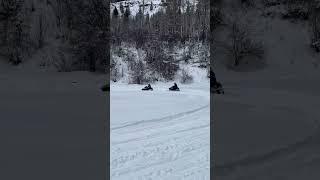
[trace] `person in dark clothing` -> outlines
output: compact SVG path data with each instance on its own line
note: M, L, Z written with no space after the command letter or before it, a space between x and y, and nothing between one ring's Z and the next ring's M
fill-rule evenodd
M215 83L217 82L215 74L212 70L211 72L211 77L210 77L212 82Z
M217 94L222 94L220 93L224 94L224 91L221 83L216 80L216 77L214 72L212 71L211 70L210 85L214 90L214 92L219 93Z
M173 86L169 88L169 90L178 91L179 89L176 83L175 82Z
M106 84L107 85L102 86L101 89L103 92L108 91L110 91L110 87Z
M147 86L142 89L143 90L153 90L153 89L149 83Z
M178 88L177 84L175 82L173 87L175 88Z

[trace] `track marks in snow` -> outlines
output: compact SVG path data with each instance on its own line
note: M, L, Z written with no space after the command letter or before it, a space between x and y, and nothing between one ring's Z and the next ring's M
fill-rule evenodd
M203 104L208 104L187 111L162 117L132 122L116 126L111 128L111 180L117 180L129 179L136 180L195 180L208 180L210 176L210 112L209 101L203 100L206 98L199 98L199 101L203 101ZM190 96L198 96L193 94Z
M112 159L111 165L114 169L110 170L113 172L112 177L128 175L138 172L139 176L132 176L135 177L144 177L141 179L146 179L150 178L155 180L158 175L162 177L162 179L166 179L166 176L173 175L178 176L178 173L180 178L176 177L174 179L181 179L181 177L186 177L190 176L198 171L203 171L204 167L198 167L206 163L209 169L209 141L200 136L194 139L190 137L186 136L185 138L183 137L170 140L166 139L160 142L156 142L157 145L152 146L148 146L137 148L135 151L125 152L118 154L117 157ZM201 154L196 157L195 159L195 154ZM189 162L192 158L194 162ZM151 176L156 174L157 176ZM207 151L208 153L203 153Z
M283 111L290 110L305 112L307 118L301 119L302 123L308 123L313 124L316 128L311 131L309 136L303 137L299 140L293 143L282 146L264 153L258 154L253 153L243 158L220 164L215 165L215 176L227 179L235 178L240 176L244 179L253 179L265 177L269 177L269 179L275 178L270 176L270 172L275 172L272 174L285 174L294 171L294 169L301 170L310 163L320 164L320 155L319 151L320 147L318 143L320 140L320 129L318 120L319 116L316 110L320 105L317 101L318 97L311 94L307 94L297 91L289 92L285 90L276 90L269 88L249 88L243 89L234 88L229 88L230 93L226 92L226 96L219 98L221 101L237 103L241 105L241 101L247 103L242 105L262 106L273 109L278 109ZM274 97L269 99L259 97L264 92ZM242 94L242 97L232 91L236 89ZM256 98L260 98L261 101L257 102ZM278 102L272 102L275 98ZM247 98L247 102L243 100ZM300 166L302 168L296 168Z
M224 164L219 165L215 165L215 171L217 175L229 174L230 173L238 168L240 168L262 164L268 162L268 163L279 159L294 153L296 153L300 150L304 148L307 148L318 142L315 140L320 140L318 136L320 134L316 133L292 144L290 144L280 148L278 148L267 153L262 154L253 156L250 156Z
M145 124L156 123L161 123L167 121L173 121L181 117L187 116L198 111L200 111L206 108L209 108L209 105L205 105L205 106L188 111L171 115L164 117L160 118L156 118L147 120L143 120L135 122L123 124L124 125L113 127L111 127L111 131L120 129L124 128L128 128L132 126L141 126Z

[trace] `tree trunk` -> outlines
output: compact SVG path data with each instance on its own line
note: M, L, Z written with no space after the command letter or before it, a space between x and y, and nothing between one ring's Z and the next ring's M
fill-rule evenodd
M9 21L7 18L4 22L4 32L3 41L3 45L6 46L8 45L8 29Z
M95 72L96 70L96 66L94 54L92 51L90 51L89 56L89 68L90 72Z

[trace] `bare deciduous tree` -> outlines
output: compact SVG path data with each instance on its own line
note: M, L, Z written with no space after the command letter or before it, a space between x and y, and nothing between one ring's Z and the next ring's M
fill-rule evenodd
M29 37L28 31L29 27L25 22L26 15L22 13L22 8L25 0L0 0L0 34L2 43L0 44L0 48L5 49L1 52L5 52L2 55L6 56L12 64L16 65L22 62L24 55L24 53L29 46L27 42Z
M145 71L145 66L142 60L138 60L138 61L131 60L129 63L130 73L129 71L131 80L130 82L134 84L142 84L146 81L145 76L146 72Z
M0 0L0 22L2 25L2 31L1 29L2 39L3 45L6 46L8 42L8 37L9 29L11 25L11 23L15 22L18 20L18 16L24 2L23 0Z
M257 40L255 40L252 36L252 31L253 31L245 21L241 21L237 18L232 17L230 21L229 22L230 34L225 46L228 51L229 51L233 58L233 63L234 67L239 65L242 58L249 56L254 56L258 58L262 58L264 54L263 44Z
M309 22L311 30L311 47L315 49L318 52L320 52L320 3L316 1L312 0L310 0L309 4L309 8L310 16Z
M109 52L108 54L109 46L109 17L105 14L109 14L109 3L103 0L78 1L74 0L75 10L77 12L77 16L72 20L75 26L74 27L73 34L71 37L71 43L74 48L74 52L79 63L86 65L85 69L93 72L97 70L97 67L108 67L102 69L109 69Z

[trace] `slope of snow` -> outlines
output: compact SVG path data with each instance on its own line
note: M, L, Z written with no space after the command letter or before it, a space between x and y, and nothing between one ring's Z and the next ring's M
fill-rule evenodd
M63 179L71 179L84 180L91 179L101 180L105 179L105 154L106 150L105 141L105 123L109 107L107 107L107 96L100 91L100 87L104 82L107 77L84 72L58 73L30 72L25 69L22 71L11 66L0 66L0 139L1 145L0 152L1 156L0 169L0 179L9 179L14 180L21 179L46 180Z
M292 23L276 18L266 18L256 15L257 23L255 27L263 29L257 37L262 39L265 45L267 66L262 69L250 72L235 72L225 69L221 63L217 63L215 70L217 77L225 87L226 94L222 96L214 96L214 104L215 142L216 147L215 154L216 178L231 180L236 179L257 179L261 180L268 179L316 179L320 174L317 170L319 165L319 122L320 118L319 107L320 87L318 83L320 79L319 62L319 55L314 53L310 48L310 44L307 25L301 22Z
M153 85L154 91L146 92L141 91L142 86L121 84L117 83L111 85L111 115L111 176L111 180L144 179L160 180L183 179L209 179L210 176L209 167L210 152L209 133L210 135L209 82L203 83L195 83L191 85L180 85L181 92L170 92L167 88L171 86L171 83L160 83Z
M189 44L181 47L175 47L174 53L172 55L174 59L179 65L179 69L176 74L175 81L180 82L182 78L182 69L193 78L192 82L200 83L201 82L210 82L207 76L208 72L207 68L200 68L199 65L206 65L206 60L210 58L209 55L209 49L207 46L200 43L193 45ZM116 69L117 75L112 75L112 82L115 78L117 82L124 83L130 83L130 70L128 64L130 63L127 61L136 61L140 59L145 59L146 54L143 50L135 48L133 45L123 43L122 45L116 48L111 48L111 58L114 63L114 70ZM190 59L186 62L182 61L187 52L190 51Z
M293 179L298 179L304 175L308 179L312 179L312 175L305 172L303 166L308 166L309 173L312 172L315 178L317 173L316 169L319 155L319 147L317 142L320 138L319 133L319 124L320 114L318 110L320 106L319 85L312 85L313 81L319 81L319 74L315 77L305 76L298 78L294 76L270 77L256 73L241 77L234 76L227 78L223 78L220 73L220 78L226 88L226 94L223 96L215 96L213 105L214 111L215 133L215 143L216 147L215 154L216 172L220 179L235 179L240 176L245 177L256 177L260 179L272 179L278 176ZM299 84L307 84L308 87L299 87Z

